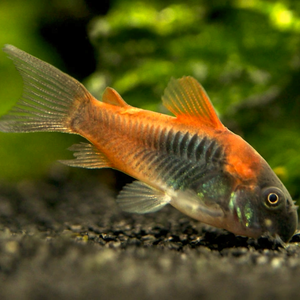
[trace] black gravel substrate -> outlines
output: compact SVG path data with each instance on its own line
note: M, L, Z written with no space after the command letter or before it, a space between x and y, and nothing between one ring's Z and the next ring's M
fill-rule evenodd
M125 214L119 210L114 200L115 194L94 177L83 179L51 176L43 181L23 181L13 185L2 182L0 186L0 299L177 299L298 299L300 282L299 236L295 236L286 249L263 238L257 241L243 237L237 237L225 231L206 226L185 216L169 206L154 214L143 215Z

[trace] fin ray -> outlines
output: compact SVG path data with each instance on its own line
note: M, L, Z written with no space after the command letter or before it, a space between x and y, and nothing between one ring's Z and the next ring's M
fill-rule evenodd
M160 190L155 189L140 181L135 181L132 183L126 185L120 193L117 198L117 202L123 211L142 214L145 213L156 212L162 208L171 201L171 197L164 192Z
M218 129L223 129L224 127L219 119L211 102L204 89L194 78L189 76L178 79L172 78L169 83L166 89L162 98L164 106L178 118L185 118L185 119L197 121L204 125Z
M67 150L74 151L74 153L75 159L67 160L60 160L59 162L69 166L76 167L88 168L92 169L97 168L112 168L112 164L111 163L106 156L97 149L94 145L87 143L81 143L79 144L75 144Z
M47 131L55 131L72 133L76 133L70 127L72 119L72 113L76 111L82 102L89 102L92 96L83 85L73 78L47 63L42 61L11 45L6 45L3 50L6 52L23 78L23 92L22 96L13 108L5 115L0 117L0 131L5 132L24 132Z

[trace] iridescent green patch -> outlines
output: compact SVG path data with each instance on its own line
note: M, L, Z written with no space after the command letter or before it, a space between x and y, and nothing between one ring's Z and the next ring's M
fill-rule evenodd
M248 227L252 224L254 213L249 202L247 203L246 204L244 208L244 216L245 216L247 221L246 222L245 224L247 228Z
M230 198L228 206L230 211L233 212L236 204L236 194L237 193L233 192L230 194Z

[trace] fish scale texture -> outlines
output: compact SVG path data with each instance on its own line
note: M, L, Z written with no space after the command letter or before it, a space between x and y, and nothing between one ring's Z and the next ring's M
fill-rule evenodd
M13 185L4 182L0 183L0 299L180 299L295 299L299 297L300 260L299 239L296 235L286 250L262 238L257 241L242 237L237 237L223 230L211 228L187 217L168 205L156 214L138 215L122 213L115 202L116 193L99 183L101 179L93 177L82 180L69 175L63 176L53 172L44 181L23 181Z

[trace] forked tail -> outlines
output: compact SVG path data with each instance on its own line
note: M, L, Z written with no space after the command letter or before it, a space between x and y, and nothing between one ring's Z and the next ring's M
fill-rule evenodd
M6 45L3 49L13 61L16 67L22 76L24 85L22 97L8 113L0 118L0 131L5 132L24 132L53 131L75 133L71 127L72 121L82 105L86 105L91 100L92 96L85 88L85 87L76 80L47 63L42 61L11 45Z

